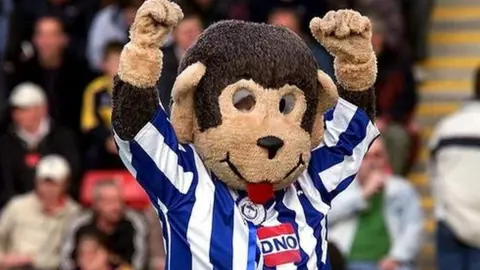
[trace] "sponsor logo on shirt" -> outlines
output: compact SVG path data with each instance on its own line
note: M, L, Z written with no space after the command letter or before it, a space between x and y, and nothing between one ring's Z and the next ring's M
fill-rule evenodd
M262 253L264 257L265 266L270 267L274 267L279 265L297 262L301 261L299 242L296 236L294 229L291 224L287 223L272 227L266 227L258 228L257 235L260 241Z

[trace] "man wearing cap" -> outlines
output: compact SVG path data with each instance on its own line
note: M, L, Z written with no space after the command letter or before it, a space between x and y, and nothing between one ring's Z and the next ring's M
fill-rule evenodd
M59 154L66 158L71 168L72 186L71 190L76 191L80 168L80 158L73 133L63 128L56 125L50 118L47 112L47 104L45 95L40 87L31 83L24 83L15 87L9 99L11 110L11 114L12 122L7 132L0 139L0 208L7 203L10 198L18 194L23 194L30 191L34 188L34 174L36 166L41 157L50 154Z
M59 253L62 237L69 220L79 211L79 206L65 194L71 171L67 161L59 155L50 155L42 158L38 164L36 172L35 190L26 194L15 196L6 206L3 210L0 217L0 269L31 267L44 270L57 269L59 264Z

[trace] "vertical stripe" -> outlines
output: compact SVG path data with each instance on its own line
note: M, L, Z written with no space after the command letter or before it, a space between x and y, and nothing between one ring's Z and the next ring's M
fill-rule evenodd
M164 204L159 200L157 200L155 207L156 210L158 214L159 218L162 223L162 228L163 234L164 240L165 238L164 244L166 256L166 266L165 264L166 269L164 270L169 270L171 263L171 229L169 221L167 216L168 212L168 210Z
M249 230L247 225L243 219L239 210L235 205L233 208L234 217L232 243L233 241L233 257L232 261L233 265L233 270L245 270L248 268L249 252L249 248L248 241L245 241L245 239L249 239ZM254 257L254 262L256 261Z
M233 257L234 249L232 240L233 236L233 231L235 226L234 221L234 202L225 184L220 180L213 176L213 182L215 186L213 210L212 233L210 241L210 261L214 267L215 270L226 269L233 269Z
M188 192L193 180L193 173L195 169L192 152L191 154L179 151L175 152L165 144L164 137L154 126L148 123L136 136L135 140L155 163L159 170L163 172L167 178L175 187L179 192L184 194ZM178 163L182 160L182 164Z
M133 167L132 162L132 155L130 151L130 146L129 142L124 141L119 138L117 134L114 134L114 138L116 142L117 145L120 158L126 167L128 171L132 174L132 176L136 178L136 169Z
M324 121L331 121L333 118L333 113L335 109L336 106L333 107L324 113Z
M177 204L182 200L193 196L192 191L187 195L180 193L157 166L151 158L138 143L132 142L130 145L132 156L132 165L136 171L136 178L140 185L147 191L151 192L169 208Z
M284 194L284 192L278 193L278 191L275 195L275 199L274 203L270 209L267 209L267 220L260 226L265 227L273 227L281 224L279 220L278 221L279 213L275 208L275 207L278 202L279 201L283 200ZM282 266L272 267L268 267L264 265L263 264L263 269L266 270L277 270L281 269ZM259 247L262 252L262 247L260 241L259 242ZM268 213L270 212L271 210L273 214ZM293 266L295 265L291 264L289 265ZM260 256L263 257L263 254Z
M302 206L300 202L300 198L305 196L302 190L295 187L296 186L300 187L299 185L295 185L289 188L283 201L283 206L287 208L290 212L290 216L294 215L294 223L295 229L299 242L301 249L302 262L295 264L298 265L303 265L298 267L299 270L306 270L313 269L316 264L317 259L315 251L315 247L317 240L313 238L313 229L307 224L306 220L306 216ZM281 214L279 218L280 221L284 222L282 217L281 219Z
M302 191L305 196L298 196L306 217L306 222L313 230L313 239L316 240L316 244L315 251L317 259L317 265L318 269L323 269L321 268L323 265L322 260L324 256L323 253L326 252L323 242L327 240L322 238L326 236L326 228L322 228L322 221L324 224L324 219L330 208L322 199L318 190L314 188L312 180L308 174L304 173L299 179L298 182Z
M256 227L252 223L248 222L248 231L249 229L248 236L248 255L247 270L255 270L255 261L257 246L257 234Z
M152 119L150 123L165 137L165 142L169 147L169 148L178 153L179 145L175 132L168 118L168 116L164 110L160 102L160 106L158 106L157 112L153 119Z
M192 207L194 202L193 191L196 190L197 182L197 175L194 175L195 180L190 191L185 195L181 194L173 188L170 182L166 180L163 174L156 165L137 143L133 142L131 145L131 151L133 155L132 164L137 172L137 179L147 192L152 200L160 206L165 214L166 221L172 229L170 236L170 250L171 254L182 254L186 257L181 260L171 259L170 269L190 269L191 261L191 252L188 245L185 241L187 233L187 227L188 221L192 212ZM157 201L152 199L157 197Z
M195 162L197 167L198 177L198 185L195 191L195 203L194 203L190 219L187 223L188 227L186 238L189 244L192 255L192 269L210 270L214 269L210 260L210 247L212 232L215 186L198 155L195 153ZM172 268L175 269L185 269L189 270L191 268ZM178 256L183 256L183 254Z
M370 122L365 130L365 136L361 142L355 146L350 155L346 156L344 161L326 170L320 172L319 175L324 182L328 192L332 192L338 188L339 189L332 195L335 195L344 190L353 179L355 175L358 171L362 162L363 158L372 142L377 136L376 127ZM324 181L329 179L339 179L335 181ZM343 182L341 181L346 182L342 185L339 185Z
M326 263L327 251L327 249L328 245L326 235L327 237L326 215L320 222L321 228L321 246L322 254L321 261L324 265Z
M255 269L259 270L263 270L264 260L261 249L260 248L261 245L259 240L257 238L257 243L255 259L256 260L257 268Z
M333 111L332 120L325 121L326 128L324 136L324 140L326 145L330 147L337 145L341 133L343 133L347 128L352 119L357 112L357 108L356 106L341 98L340 97ZM363 111L358 110L359 111L368 118Z

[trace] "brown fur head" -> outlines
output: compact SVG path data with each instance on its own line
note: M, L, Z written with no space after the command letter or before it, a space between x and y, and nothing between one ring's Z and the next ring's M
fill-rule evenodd
M180 139L184 142L193 142L203 161L218 177L234 188L244 189L247 182L251 183L268 182L274 184L276 189L286 187L303 172L309 162L311 148L319 143L323 133L323 113L335 100L337 95L335 86L330 78L317 70L317 65L313 56L306 44L294 33L283 27L239 21L224 21L211 26L201 35L196 43L188 50L179 67L179 76L173 90L172 123Z

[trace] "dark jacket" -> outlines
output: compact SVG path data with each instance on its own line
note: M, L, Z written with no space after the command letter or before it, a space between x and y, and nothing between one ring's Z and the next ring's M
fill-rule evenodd
M174 44L167 46L162 49L163 53L163 66L161 75L157 85L158 90L160 99L166 111L169 112L169 107L171 99L171 94L172 88L176 78L179 64L179 60L175 52L175 45Z
M378 59L378 71L377 80L375 84L375 88L377 97L377 113L379 117L383 117L387 120L399 123L407 123L412 119L415 108L418 102L418 98L417 87L412 68L412 66L408 60L403 59L391 51L385 51Z
M147 258L147 227L145 219L139 214L133 211L127 210L115 229L113 233L107 234L96 227L96 217L94 213L89 211L79 216L73 220L67 232L64 244L61 250L61 262L60 269L64 270L75 269L76 248L81 237L85 234L89 234L93 231L106 236L107 240L107 247L113 256L117 257L122 261L132 266L136 270L141 270L146 266Z
M35 173L35 167L41 157L50 154L58 154L64 156L71 166L72 173L71 194L76 197L78 190L78 184L80 176L80 157L74 136L71 131L52 124L50 131L39 144L37 149L28 150L24 141L17 136L12 127L0 138L0 208L2 208L13 196L26 193L34 189Z
M111 125L111 103L112 79L107 76L101 76L90 83L84 93L82 109L81 125L84 138L84 149L86 149L84 166L86 170L121 169L125 168L118 154L109 152L106 148L106 141L113 136Z
M84 57L88 30L94 15L99 7L99 1L95 0L77 0L65 1L65 4L53 4L48 0L14 0L15 7L12 16L7 44L7 59L13 61L17 61L21 53L21 42L30 41L33 35L35 22L40 18L44 16L50 15L60 18L70 39L70 50L80 57Z
M71 54L66 54L62 65L58 69L50 70L43 68L35 57L30 59L25 62L17 64L13 70L7 71L6 79L7 89L10 92L14 87L20 83L28 81L37 84L43 88L47 95L50 114L57 123L62 126L67 127L78 134L80 130L80 116L83 94L85 88L92 78L86 62Z

